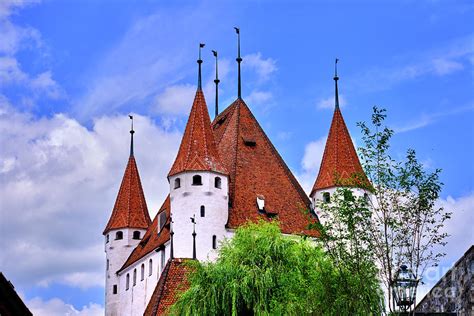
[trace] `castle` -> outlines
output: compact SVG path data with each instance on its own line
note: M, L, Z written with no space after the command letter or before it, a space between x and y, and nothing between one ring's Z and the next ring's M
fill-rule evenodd
M206 260L215 260L221 239L232 237L236 228L249 221L277 219L284 234L316 236L314 231L307 231L308 222L319 220L314 206L317 200L329 201L337 186L335 175L341 178L348 178L363 171L339 107L337 71L335 77L335 109L319 173L308 197L281 157L241 96L240 63L240 40L238 60L238 98L221 113L217 114L217 94L216 99L216 118L211 122L201 84L201 56L198 61L198 86L177 156L168 174L169 193L154 219L150 219L134 153L133 140L134 133L132 125L130 155L112 213L104 231L106 260L105 315L162 315L175 300L178 288L186 282L186 267L183 263L187 259ZM353 188L360 194L367 194L363 189ZM216 76L216 93L219 80Z

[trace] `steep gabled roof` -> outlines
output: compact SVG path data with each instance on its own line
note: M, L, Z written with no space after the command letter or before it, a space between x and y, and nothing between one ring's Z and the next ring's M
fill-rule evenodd
M294 234L315 234L305 229L310 221L315 219L303 212L310 209L310 201L305 193L243 100L239 98L214 120L212 126L220 156L230 176L229 191L230 202L228 228L236 228L248 221L275 218L279 220L283 232ZM265 210L259 211L256 201L257 196L263 196L265 203Z
M159 281L155 289L144 313L144 316L149 316L164 315L168 314L170 308L176 301L180 292L188 288L189 284L187 278L189 271L189 266L186 265L186 261L191 259L177 259L175 258L168 261L162 273Z
M151 252L160 247L164 245L170 238L170 200L169 195L164 202L147 231L140 242L135 248L130 255L122 267L116 272L119 272L125 269ZM166 223L159 234L158 231L158 218L162 212L165 212L167 220Z
M198 88L188 120L182 140L176 159L168 175L171 176L184 171L212 171L227 174L227 171L222 163L217 150L213 134L210 127L211 124L208 110L202 90Z
M151 221L149 215L144 194L142 187L138 170L134 156L131 154L126 168L111 216L103 233L104 235L112 229L129 228L136 228L147 229Z
M315 191L336 186L345 186L368 187L370 184L365 174L361 165L351 138L338 105L336 107L334 113L318 175L310 195L312 196Z

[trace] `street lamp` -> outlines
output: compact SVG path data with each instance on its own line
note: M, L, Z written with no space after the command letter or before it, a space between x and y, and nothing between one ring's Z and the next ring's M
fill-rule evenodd
M415 301L415 295L418 281L413 273L406 265L402 265L395 275L394 281L392 283L392 287L393 297L397 305L401 311L406 312Z

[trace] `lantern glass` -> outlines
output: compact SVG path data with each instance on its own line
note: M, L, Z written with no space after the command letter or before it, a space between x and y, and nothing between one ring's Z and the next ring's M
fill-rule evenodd
M406 310L413 304L415 296L415 291L418 282L415 277L412 271L408 269L406 265L402 265L395 275L395 279L392 284L393 295L397 305L404 310Z

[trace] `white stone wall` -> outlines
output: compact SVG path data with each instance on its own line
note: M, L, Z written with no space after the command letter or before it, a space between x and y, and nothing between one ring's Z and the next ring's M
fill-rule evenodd
M177 258L192 258L193 250L193 225L190 218L195 215L196 217L196 241L197 259L202 261L207 260L214 260L217 255L216 250L213 250L213 236L216 236L216 246L227 234L225 227L228 219L228 180L227 176L212 172L185 172L170 177L170 191L171 215L173 220L174 242L174 256ZM200 175L202 178L202 185L192 185L194 175ZM215 188L215 177L221 177L221 188ZM179 178L181 184L179 188L175 188L175 178ZM201 206L205 206L205 216L201 218L200 211Z
M146 231L142 229L118 229L113 231L112 229L105 237L106 269L105 300L105 314L112 316L119 315L120 289L119 279L116 273L123 265L133 250L140 241L141 240L133 239L133 231L140 231L140 237L142 238ZM119 240L116 239L116 232L123 232L123 238ZM117 294L113 294L113 286L117 284ZM107 243L107 235L108 235L109 240Z
M334 194L337 190L337 187L332 187L330 188L323 189L321 190L315 191L311 197L312 205L314 208L314 210L318 217L322 225L323 223L324 225L325 219L321 215L321 211L322 210L318 209L317 204L321 201L323 201L323 197L324 193L328 193L330 194L330 198L332 199ZM354 196L361 197L363 197L366 193L368 197L368 198L372 200L372 196L370 192L366 190L359 188L352 188L352 193L353 191Z

